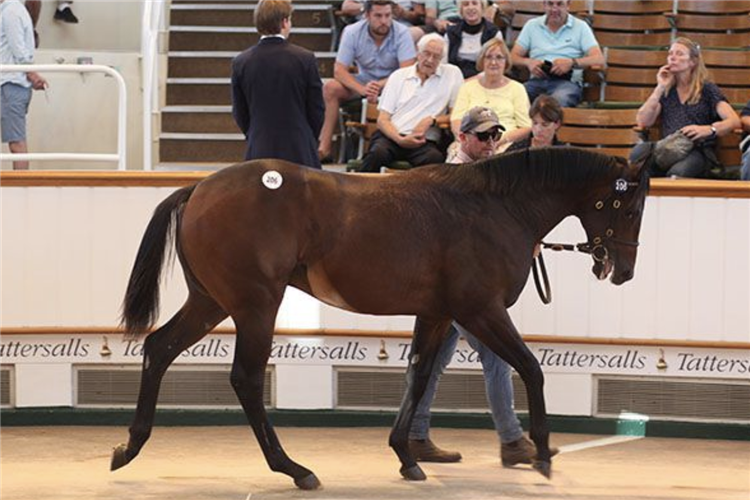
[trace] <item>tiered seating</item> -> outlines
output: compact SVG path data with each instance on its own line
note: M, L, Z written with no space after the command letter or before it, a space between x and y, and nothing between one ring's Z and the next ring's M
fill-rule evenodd
M563 126L558 130L558 139L563 142L578 147L596 148L599 152L627 157L632 147L640 141L639 135L635 130L637 109L602 109L564 108Z
M689 38L705 47L723 47L727 48L750 47L750 1L742 0L678 0L676 13L667 15L674 27L676 36L684 36Z
M593 5L593 13L581 15L589 21L601 46L605 47L616 46L665 46L670 43L672 35L672 27L664 14L672 9L673 0L633 0L629 1L615 0L596 0Z
M169 34L168 70L165 103L161 113L161 133L159 139L159 169L213 168L243 160L246 141L231 117L231 59L241 51L256 43L259 37L252 20L257 1L237 0L172 0L170 13L171 21ZM291 41L316 52L322 78L331 78L333 70L335 35L332 3L295 1Z

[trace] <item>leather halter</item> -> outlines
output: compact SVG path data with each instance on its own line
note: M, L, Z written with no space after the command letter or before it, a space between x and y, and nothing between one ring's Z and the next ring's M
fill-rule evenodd
M622 196L632 187L638 187L640 183L619 178L615 182L613 191L606 199L597 201L594 206L597 211L605 209L612 199L609 222L603 236L598 235L585 242L574 244L541 242L541 247L555 251L577 251L583 253L590 254L595 262L607 263L610 259L608 244L635 247L639 245L639 241L627 240L615 237L613 226L622 205ZM542 252L533 261L532 269L536 288L541 300L545 304L551 303L551 291ZM544 291L540 284L539 271L544 282Z

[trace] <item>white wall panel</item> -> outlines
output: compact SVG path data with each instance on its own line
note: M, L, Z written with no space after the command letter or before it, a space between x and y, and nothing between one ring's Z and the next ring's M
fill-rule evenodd
M58 189L59 207L52 207L59 215L60 221L75 221L71 223L59 223L62 230L60 247L56 255L49 255L50 259L56 259L59 276L56 286L59 303L59 307L57 316L59 324L78 325L89 324L95 306L92 295L92 274L91 259L92 239L95 235L90 224L90 201L91 188L76 188Z
M739 199L726 200L725 222L724 226L726 230L723 236L724 241L723 245L724 255L713 255L711 268L723 265L724 285L722 291L722 309L716 312L724 317L724 331L720 340L729 341L750 342L750 201Z
M686 313L689 319L689 339L697 340L715 335L723 330L724 319L721 313L724 293L724 267L716 263L716 255L724 255L725 213L726 199L692 198L691 213L687 215L692 224L692 235L690 253L691 262L688 270L690 281L690 292L689 305Z
M25 262L26 264L25 250L30 233L27 229L28 220L27 197L23 196L17 196L8 190L0 189L0 207L1 217L0 236L2 247L0 252L1 260L0 270L2 275L2 282L0 288L0 316L3 324L16 324L26 317L23 310L26 303L25 292L26 273Z
M26 229L28 236L27 244L24 250L24 260L18 263L25 268L25 281L19 285L23 290L24 303L22 308L28 325L38 320L42 324L57 324L56 312L58 307L57 282L58 278L57 265L57 254L64 243L61 239L61 224L64 222L59 219L57 189L44 187L28 191L27 217Z
M691 232L690 207L684 200L677 198L662 198L658 215L657 256L657 295L655 304L657 315L657 326L654 338L675 339L686 339L689 328L689 317L688 312L690 293Z
M621 336L629 338L650 338L656 334L657 310L654 306L657 302L658 277L657 272L658 237L658 217L660 198L651 197L647 199L639 240L639 244L634 278L621 286L622 296Z

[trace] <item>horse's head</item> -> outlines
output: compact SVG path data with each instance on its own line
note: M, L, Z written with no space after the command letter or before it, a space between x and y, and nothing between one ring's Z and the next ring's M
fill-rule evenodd
M633 278L637 252L638 241L645 201L649 186L648 163L652 159L653 143L645 143L636 147L631 155L631 161L626 163L624 159L617 159L623 163L620 174L604 185L592 191L592 195L588 197L579 216L587 235L588 240L580 249L591 254L594 261L592 271L601 281L612 274L611 281L618 286Z

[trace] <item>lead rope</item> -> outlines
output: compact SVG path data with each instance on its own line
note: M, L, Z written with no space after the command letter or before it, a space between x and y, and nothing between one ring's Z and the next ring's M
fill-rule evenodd
M542 252L541 249L539 255L533 260L532 271L537 292L543 304L550 304L552 300L551 289ZM542 289L542 285L540 282L540 273L541 271L541 276L544 283L544 290Z

